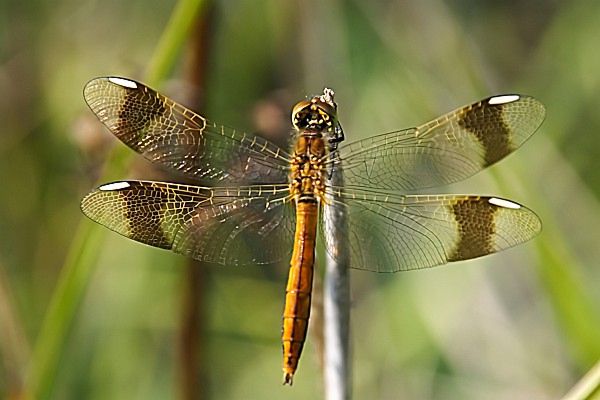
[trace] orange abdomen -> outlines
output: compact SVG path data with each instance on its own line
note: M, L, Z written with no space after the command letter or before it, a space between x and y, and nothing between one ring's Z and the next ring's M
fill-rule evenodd
M318 204L316 199L312 198L304 199L297 200L296 209L296 227L293 253L291 258L283 317L283 327L282 331L284 384L292 384L292 379L297 367L299 358L305 341L310 312L316 237L316 231L318 215Z

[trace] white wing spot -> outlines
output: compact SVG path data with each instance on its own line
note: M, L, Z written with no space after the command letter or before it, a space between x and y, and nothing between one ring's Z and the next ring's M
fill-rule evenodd
M504 199L496 198L493 197L488 200L490 204L496 205L496 206L505 208L516 209L520 209L521 205L518 204Z
M520 95L503 95L499 96L496 96L489 99L488 102L489 105L497 105L509 103L516 101L520 99Z
M108 80L113 83L117 85L133 89L137 89L137 83L133 81L127 79L116 77L109 77Z
M99 190L104 191L112 191L125 189L130 187L131 186L128 182L122 181L120 182L115 182L103 185L98 188Z

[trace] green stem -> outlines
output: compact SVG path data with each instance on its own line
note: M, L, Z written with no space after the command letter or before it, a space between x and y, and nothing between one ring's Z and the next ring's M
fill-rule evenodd
M180 52L182 47L194 25L194 23L206 2L202 0L180 0L177 4L157 45L146 72L146 82L150 85L159 85L171 71Z
M571 389L561 400L590 400L597 399L600 394L600 361L598 361L590 371L578 382Z
M60 358L76 312L84 294L91 276L104 239L104 231L85 219L79 225L65 261L36 342L28 376L25 399L44 399L50 397ZM177 4L163 33L147 70L147 81L150 85L157 86L163 81L171 70L182 47L204 2L200 0L181 0ZM125 173L127 163L115 161L123 159L123 149L118 148L110 155L105 176L119 176Z
M78 227L71 247L64 264L51 300L41 329L35 345L28 378L25 398L32 399L41 399L50 397L52 386L56 376L57 367L74 315L80 302L90 277L97 255L101 248L103 236L101 230L89 223L83 221Z

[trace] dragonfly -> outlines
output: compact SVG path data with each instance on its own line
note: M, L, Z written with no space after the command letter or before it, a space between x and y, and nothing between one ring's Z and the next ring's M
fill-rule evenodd
M290 259L283 315L283 383L291 386L305 341L310 312L316 240L319 231L329 255L337 257L340 244L328 230L329 214L322 211L328 206L345 214L342 239L353 269L381 272L394 272L426 268L494 253L530 240L541 231L541 222L533 211L513 201L493 196L442 194L418 194L419 190L461 181L504 158L518 148L537 130L545 116L545 107L534 98L519 94L496 95L457 109L420 126L386 133L347 143L339 120L333 90L325 88L322 94L302 100L292 108L289 148L281 147L260 136L217 124L137 81L119 77L99 77L86 84L83 95L91 110L111 132L134 151L189 183L135 180L125 180L102 184L82 199L81 209L89 218L130 239L206 262L227 265L260 265Z

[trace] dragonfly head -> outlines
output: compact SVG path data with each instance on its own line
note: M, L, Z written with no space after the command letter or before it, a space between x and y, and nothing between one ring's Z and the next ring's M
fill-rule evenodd
M333 101L334 93L332 89L325 88L322 95L313 97L309 100L305 100L301 101L294 106L292 113L292 122L294 127L300 131L323 132L332 132L337 124L337 104Z

